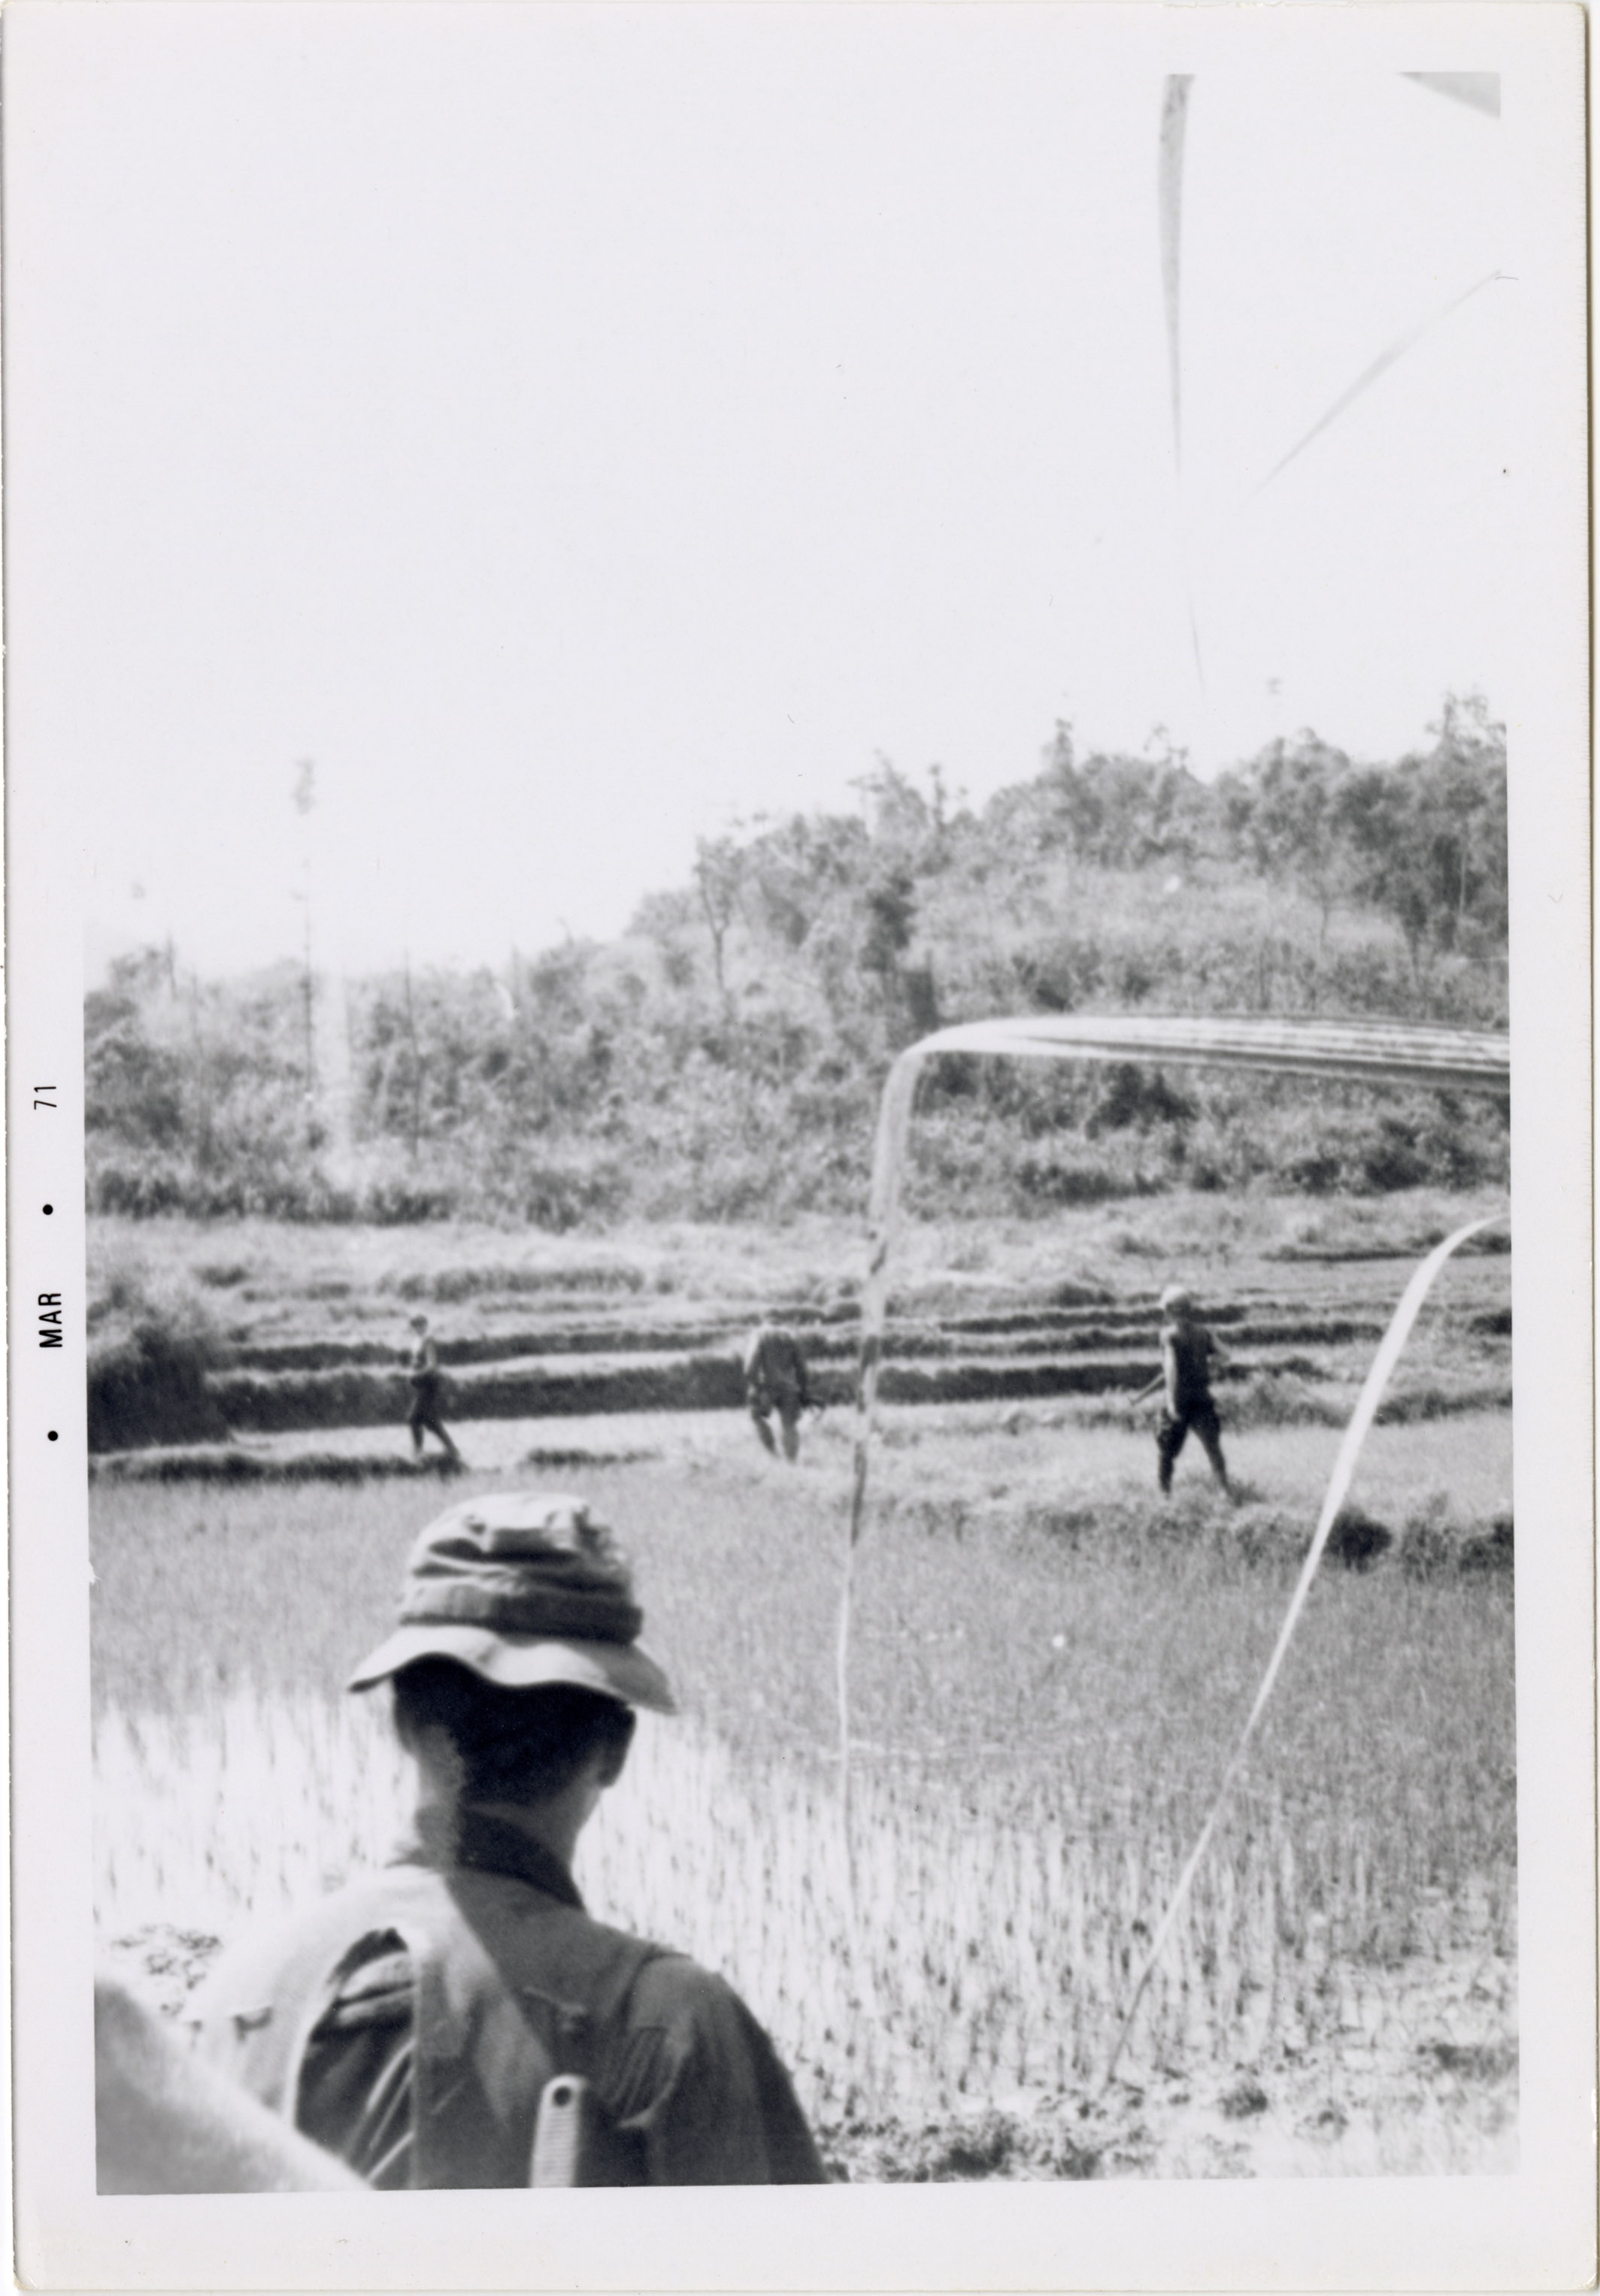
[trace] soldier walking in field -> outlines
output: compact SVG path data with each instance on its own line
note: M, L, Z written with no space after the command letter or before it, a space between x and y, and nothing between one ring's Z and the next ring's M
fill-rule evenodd
M775 1409L780 1421L783 1456L792 1464L798 1457L800 1417L811 1404L805 1359L796 1338L768 1312L765 1314L744 1349L742 1364L748 1408L760 1442L768 1453L776 1456L777 1447L770 1423Z
M489 1496L456 1505L423 1532L410 1555L396 1632L356 1669L350 1689L391 1683L395 1726L420 1775L414 1839L386 1866L224 1956L196 2010L202 2056L379 2189L510 2186L543 2183L692 2185L822 2182L825 2175L787 2076L767 2035L728 1986L686 1957L591 1920L570 1872L578 1835L625 1765L638 1707L675 1711L664 1674L636 1641L642 1622L628 1570L581 1499L540 1494Z
M411 1318L411 1328L415 1336L407 1367L407 1375L414 1395L408 1419L414 1458L423 1455L424 1431L434 1433L443 1445L449 1460L458 1465L462 1464L460 1451L441 1420L443 1386L437 1346L429 1331L429 1319L420 1313Z
M1210 1383L1210 1369L1225 1365L1229 1358L1197 1316L1190 1291L1175 1283L1163 1290L1160 1304L1165 1318L1160 1332L1162 1370L1132 1401L1134 1406L1163 1390L1163 1401L1156 1429L1159 1484L1163 1495L1169 1494L1174 1464L1191 1431L1200 1439L1217 1481L1225 1492L1230 1489L1220 1440L1219 1422Z

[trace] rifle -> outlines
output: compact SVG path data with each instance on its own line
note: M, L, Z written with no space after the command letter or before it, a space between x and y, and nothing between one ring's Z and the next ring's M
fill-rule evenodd
M619 2139L587 2079L562 2073L548 2081L541 2094L532 2145L529 2182L531 2187L635 2185L644 2181L637 2155Z

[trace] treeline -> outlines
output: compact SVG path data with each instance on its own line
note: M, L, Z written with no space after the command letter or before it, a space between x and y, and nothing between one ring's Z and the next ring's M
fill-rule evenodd
M1177 754L1083 757L1061 725L1034 777L971 809L932 767L920 787L884 760L861 784L859 812L763 820L699 846L690 882L648 897L619 941L569 943L472 972L408 970L335 983L286 964L247 980L201 982L169 948L123 958L86 1003L89 1202L102 1211L402 1221L456 1216L509 1218L554 1228L631 1218L724 1218L860 1208L882 1077L896 1049L941 1024L1020 1011L1262 1012L1427 1018L1494 1029L1507 1020L1505 734L1478 699L1448 701L1429 748L1391 764L1358 764L1308 732L1203 784ZM1467 1100L1149 1071L945 1061L924 1083L913 1197L924 1210L1023 1211L1175 1186L1238 1187L1261 1177L1312 1193L1474 1184L1505 1170L1504 1115Z

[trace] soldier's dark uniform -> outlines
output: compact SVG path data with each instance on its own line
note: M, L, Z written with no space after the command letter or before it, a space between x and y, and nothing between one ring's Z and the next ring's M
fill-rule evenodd
M1220 1439L1220 1425L1210 1382L1211 1365L1225 1359L1214 1339L1194 1315L1191 1298L1182 1287L1169 1287L1161 1302L1172 1319L1162 1325L1160 1335L1163 1368L1164 1402L1157 1424L1158 1478L1162 1493L1169 1492L1174 1465L1191 1431L1199 1438L1218 1482L1226 1489L1228 1483Z
M202 2049L211 2061L378 2188L527 2185L540 2096L555 2074L580 2075L590 2086L597 2133L583 2181L612 2185L821 2182L825 2175L786 2074L764 2031L727 1985L687 1958L591 1920L562 1862L520 1825L471 1805L419 1812L417 1837L396 1860L224 1958L197 2008ZM635 1703L672 1710L664 1677L630 1636L578 1636L570 1626L636 1622L625 1576L613 1560L586 1572L581 1502L523 1498L466 1502L426 1532L414 1553L399 1631L353 1678L359 1687L427 1652L517 1675L520 1687L565 1680ZM429 1565L448 1550L466 1554L465 1571L428 1578ZM542 1605L561 1640L528 1631ZM497 1603L508 1631L485 1631ZM519 1538L529 1566L516 1586Z
M809 1404L809 1390L804 1354L792 1334L772 1323L763 1323L751 1336L742 1360L748 1408L763 1447L773 1453L775 1447L769 1421L774 1409L778 1414L784 1456L792 1462L798 1456L800 1419Z
M443 1386L436 1342L425 1329L425 1319L414 1319L413 1327L418 1333L407 1363L407 1377L414 1394L407 1422L415 1455L422 1456L424 1431L433 1432L445 1447L448 1459L459 1461L459 1450L442 1422Z

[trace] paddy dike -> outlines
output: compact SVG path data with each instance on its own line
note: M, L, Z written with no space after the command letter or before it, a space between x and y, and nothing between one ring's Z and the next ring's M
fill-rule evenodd
M447 1418L456 1422L737 1410L743 1403L739 1357L752 1324L748 1300L656 1313L652 1303L611 1293L553 1300L544 1314L525 1297L479 1301L462 1314L475 1328L451 1332L449 1311L435 1319ZM879 1393L889 1404L939 1405L1128 1396L1146 1385L1157 1365L1155 1298L1086 1294L1086 1288L940 1284L907 1301L887 1331ZM360 1328L334 1332L308 1308L305 1328L239 1338L216 1350L203 1382L214 1437L398 1425L410 1407L404 1348ZM1283 1270L1284 1282L1209 1309L1206 1319L1233 1359L1218 1383L1226 1389L1270 1377L1315 1388L1360 1377L1413 1264L1388 1260ZM1508 1269L1503 1258L1465 1259L1449 1290L1447 1352L1477 1399L1509 1380ZM816 1400L834 1406L853 1398L859 1320L854 1301L820 1307L774 1303L806 1349Z

